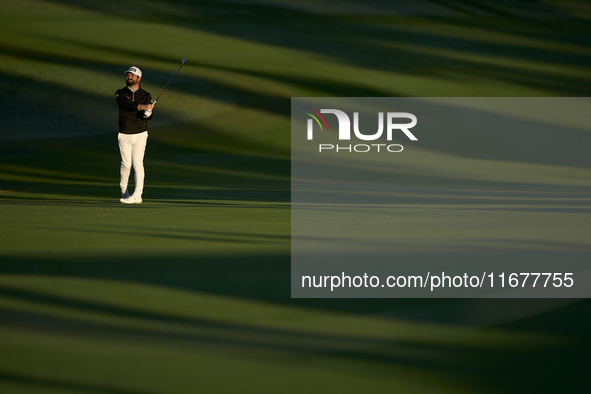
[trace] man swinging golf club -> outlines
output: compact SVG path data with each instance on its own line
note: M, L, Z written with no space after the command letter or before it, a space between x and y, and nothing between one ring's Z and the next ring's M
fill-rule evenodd
M184 57L179 67L161 91L156 100L152 100L151 94L141 88L140 83L142 73L139 68L132 66L125 72L127 87L116 91L115 95L119 110L119 125L120 131L118 137L120 151L122 159L120 173L120 185L122 197L119 202L130 204L141 204L144 182L144 174L143 159L148 136L147 127L147 120L152 119L152 111L158 100L185 63ZM128 181L132 165L134 169L135 189L130 197L128 190Z
M142 89L139 83L142 76L142 71L133 65L126 72L126 87L116 91L115 96L119 109L119 129L118 140L121 157L120 177L121 203L130 204L141 204L145 175L143 161L148 136L147 121L152 118L153 101L150 93ZM135 190L131 196L128 190L128 183L132 165L134 170Z

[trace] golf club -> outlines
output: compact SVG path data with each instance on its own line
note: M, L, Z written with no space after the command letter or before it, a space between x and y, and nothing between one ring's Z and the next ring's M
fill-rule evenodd
M156 105L157 101L168 86L170 83L178 73L182 67L185 63L185 58L182 58L181 60L181 64L177 71L174 74L167 83L153 103L154 107ZM146 118L150 116L152 111L145 111L144 117Z

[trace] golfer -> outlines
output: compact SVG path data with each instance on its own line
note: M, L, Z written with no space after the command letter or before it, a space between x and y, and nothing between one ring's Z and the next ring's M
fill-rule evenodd
M121 197L120 202L127 204L142 204L142 198L145 175L143 161L148 136L147 121L152 118L153 103L151 94L141 88L140 83L142 76L142 71L133 65L126 72L126 87L116 91L115 96L119 109L119 129L118 140L121 157L120 180ZM132 165L134 170L135 188L131 196L128 190L128 183Z

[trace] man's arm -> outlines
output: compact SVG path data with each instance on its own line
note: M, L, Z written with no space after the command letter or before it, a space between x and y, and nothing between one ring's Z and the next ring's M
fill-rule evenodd
M154 106L152 103L153 103L152 97L150 93L147 93L147 97L146 98L145 103L147 103L148 108L144 111L149 111L149 116L145 116L147 114L144 114L144 118L144 119L149 120L153 117L153 113L151 112Z

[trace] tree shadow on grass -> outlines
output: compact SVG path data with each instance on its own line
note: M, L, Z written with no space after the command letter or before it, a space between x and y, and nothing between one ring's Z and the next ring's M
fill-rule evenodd
M42 378L18 373L14 373L6 371L0 371L0 383L7 383L13 385L18 385L22 388L29 388L47 390L58 390L64 393L80 392L96 394L154 394L159 391L152 391L128 389L122 389L112 385L107 385L87 383L82 383L52 378Z
M371 363L377 368L402 367L442 375L461 387L516 393L526 391L547 392L585 387L585 359L591 345L583 337L576 343L564 343L547 339L532 339L521 344L519 338L514 346L490 346L485 344L496 336L495 331L470 334L482 337L483 345L434 343L433 338L415 339L400 339L366 336L363 332L353 336L316 333L296 330L263 327L255 325L222 322L151 311L148 305L142 310L33 291L4 287L0 290L2 298L93 314L94 320L72 318L51 314L0 309L0 325L35 333L65 335L90 341L105 340L148 347L156 345L163 346L170 351L191 351L204 350L211 354L228 350L253 357L292 357L311 356L329 359ZM108 386L96 386L50 379L32 378L20 374L0 373L0 381L60 388L66 390L83 389L98 393L108 390ZM358 300L316 300L313 304L324 304L328 309L368 313L378 303L372 302L364 305ZM406 300L392 302L414 306L444 304L441 300ZM119 270L126 271L123 261L97 261L95 267L112 264L120 265ZM532 332L529 323L512 325L517 329ZM579 303L573 311L586 312L589 303ZM291 305L307 306L311 300L292 300ZM110 393L136 393L113 387ZM72 261L68 270L80 270L81 266ZM550 333L555 334L564 328L556 323ZM165 276L154 272L154 278L160 275L159 284L166 283ZM563 310L557 314L563 318L574 315ZM13 263L27 263L22 259L8 259ZM100 278L102 267L91 276ZM551 313L540 320L545 321L553 319ZM576 321L580 329L584 331L581 321ZM110 321L100 322L102 317L108 317ZM125 275L118 275L116 279L125 279ZM199 284L193 284L192 288L200 288ZM207 260L207 266L216 262ZM110 318L123 318L119 322ZM228 268L228 258L223 264ZM143 261L143 273L147 270ZM556 364L557 357L563 361ZM554 379L559 374L563 379ZM267 271L266 280L271 279ZM249 287L251 292L257 287Z
M194 8L188 9L183 17L160 14L156 17L163 23L269 45L274 47L287 48L334 58L336 63L388 72L392 71L409 75L437 75L439 71L454 71L465 76L480 77L485 76L495 80L512 82L555 93L582 96L586 96L591 80L537 71L529 67L495 64L499 57L536 64L554 64L560 66L580 66L583 70L589 62L589 55L573 53L570 49L560 50L550 46L530 45L526 39L535 38L543 41L587 45L591 39L587 29L578 25L572 26L572 21L561 20L559 16L550 19L550 26L545 26L546 19L522 17L514 17L508 14L500 18L412 16L416 24L434 24L445 31L454 26L462 26L477 32L463 31L463 36L452 29L452 35L439 34L407 28L407 21L396 16L386 17L378 15L359 18L328 14L318 15L286 8L274 3L259 4L238 3L221 5L214 2L207 4L201 2ZM448 55L438 55L434 52L430 53L428 49L458 51L466 54L492 56L486 61L463 59L452 52ZM504 36L504 43L479 38L487 33L491 36L495 33L503 33L521 39L519 43ZM88 3L83 6L109 14L110 10L104 4ZM421 53L407 49L414 45L427 50ZM475 2L475 8L487 7L486 1ZM226 11L221 15L215 15L215 10ZM241 13L249 14L249 18L245 18ZM146 16L153 16L147 9ZM204 18L210 12L211 19ZM71 1L57 1L64 4Z

